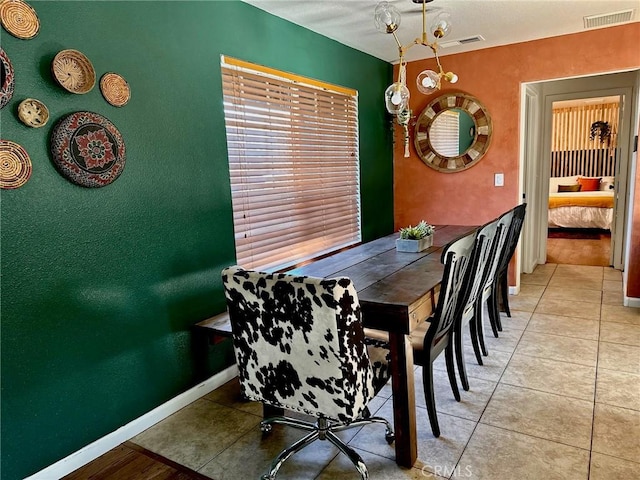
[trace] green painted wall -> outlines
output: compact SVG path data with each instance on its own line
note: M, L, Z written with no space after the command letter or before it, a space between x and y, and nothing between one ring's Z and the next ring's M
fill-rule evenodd
M16 71L15 96L0 114L2 138L20 143L32 157L34 175L22 189L1 192L1 260L2 478L15 479L34 473L154 408L233 362L228 343L205 351L189 331L193 323L224 310L219 271L235 261L219 61L220 53L359 90L363 238L367 241L393 231L391 133L381 97L391 78L390 65L239 2L31 2L41 21L40 35L29 41L19 40L2 31L0 39ZM127 159L125 171L115 183L100 189L86 189L72 184L56 172L49 153L49 137L57 119L80 109L105 114L118 128L126 141ZM131 85L132 99L123 109L106 104L97 86L86 95L72 95L56 85L49 70L54 54L65 48L77 48L91 59L98 77L110 70L122 74ZM29 96L43 101L50 109L51 121L42 129L30 129L17 120L17 104Z

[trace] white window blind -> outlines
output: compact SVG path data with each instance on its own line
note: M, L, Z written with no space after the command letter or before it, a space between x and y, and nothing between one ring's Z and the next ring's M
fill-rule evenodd
M360 215L357 92L226 57L222 57L222 70L224 106L233 209L237 263L246 268L277 270L356 243L361 240Z
M429 134L432 147L436 151L441 155L451 157L455 157L459 155L459 112L454 110L447 110L440 113L432 124Z

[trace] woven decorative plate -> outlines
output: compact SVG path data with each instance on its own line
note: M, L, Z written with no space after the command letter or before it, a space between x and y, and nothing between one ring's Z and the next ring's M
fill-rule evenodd
M69 49L60 51L54 58L52 64L52 72L55 78L62 87L71 93L84 94L90 91L95 84L96 77L94 68L88 58L83 54L76 50Z
M30 177L32 172L32 164L29 156L25 150L19 145L11 141L5 140L0 140L0 188L5 189L17 189L26 183Z
M22 39L29 39L34 37L39 33L40 23L38 17L34 9L28 4L22 0L0 0L0 22L7 32L16 37Z
M124 169L126 157L124 140L115 126L106 118L96 113L85 111L81 111L69 115L58 122L52 131L51 146L54 163L62 175L72 182L85 187L94 188L106 186L116 180Z
M44 126L47 122L49 118L49 112L47 107L41 102L39 100L28 98L21 102L18 106L18 115L21 121L30 127L37 128Z
M0 46L0 109L4 107L9 102L13 95L15 82L14 70L10 61L4 50Z
M103 95L107 102L114 106L119 107L123 106L130 100L130 87L124 78L118 74L111 72L105 74L101 77L100 84L100 88Z

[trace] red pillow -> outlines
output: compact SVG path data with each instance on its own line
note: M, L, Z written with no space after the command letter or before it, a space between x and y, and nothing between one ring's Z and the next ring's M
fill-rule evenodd
M578 184L581 185L580 191L598 191L600 186L601 178L589 178L580 177L576 180Z

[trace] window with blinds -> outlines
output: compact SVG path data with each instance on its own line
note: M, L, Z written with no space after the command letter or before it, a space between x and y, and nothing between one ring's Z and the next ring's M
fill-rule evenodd
M361 242L360 215L357 92L223 56L221 61L225 118L232 197L237 263L243 267L274 271Z
M459 112L455 110L445 110L438 115L436 119L432 124L429 132L431 145L435 151L442 156L453 157L460 155L459 148Z
M619 98L614 101L605 101L604 97L601 104L588 104L572 101L566 101L554 102L552 108L551 170L551 177L579 175L590 176L616 176L616 155L618 124L620 109ZM593 130L593 126L605 121L609 128L609 134L606 138L598 136L599 130Z

